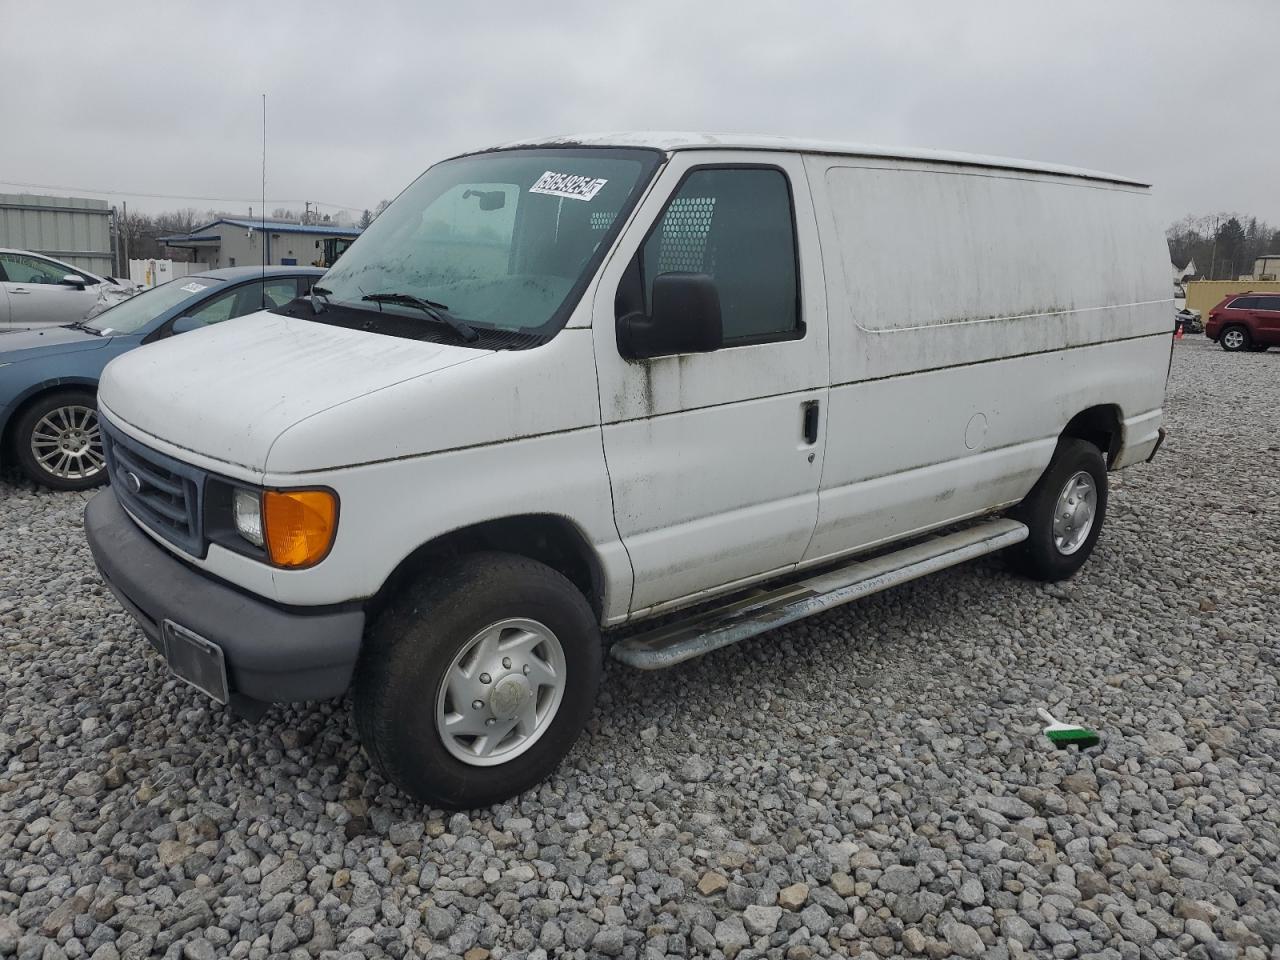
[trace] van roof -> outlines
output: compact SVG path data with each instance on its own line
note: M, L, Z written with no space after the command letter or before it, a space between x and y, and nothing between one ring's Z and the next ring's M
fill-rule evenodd
M1151 185L1132 178L1068 166L947 151L772 136L675 132L648 132L632 131L558 136L517 141L489 148L495 150L537 147L637 147L671 151L716 149L721 150L761 150L915 160L1042 173L1144 187Z

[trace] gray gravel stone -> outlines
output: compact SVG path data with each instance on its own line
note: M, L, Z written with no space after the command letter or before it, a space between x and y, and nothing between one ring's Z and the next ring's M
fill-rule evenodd
M746 930L742 918L734 916L720 921L715 925L714 938L717 946L723 951L726 956L732 958L741 950L750 944L750 937Z
M951 921L943 926L941 932L951 950L963 958L974 958L982 956L987 948L977 930L967 924L956 921Z
M429 935L436 940L443 940L453 933L455 926L454 919L447 911L435 906L430 906L423 912L423 921Z
M914 869L901 866L890 866L881 876L877 883L880 889L890 893L903 894L911 893L918 889L920 883L919 878Z
M215 960L217 954L213 945L207 940L200 938L186 942L181 949L183 960Z
M625 931L622 926L604 926L596 933L591 942L592 949L600 954L607 956L617 956L622 953L625 940Z
M304 879L306 875L306 868L300 860L286 860L277 868L265 876L261 882L260 894L265 899L270 899L281 893L286 891L294 884Z
M1176 344L1167 402L1169 440L1154 463L1112 474L1106 525L1093 558L1071 581L1047 586L1012 577L995 557L891 590L660 674L638 674L607 660L600 706L568 762L545 783L489 810L447 813L411 803L383 782L361 755L344 701L272 707L259 722L240 720L174 679L95 574L80 527L85 497L37 490L11 473L0 474L0 956L108 960L199 955L240 960L370 960L377 957L545 960L558 954L646 959L724 955L799 960L850 954L1120 960L1273 960L1280 943L1280 831L1273 798L1280 795L1280 540L1279 353L1229 355L1196 336ZM1100 730L1103 743L1085 752L1053 750L1041 736L1036 706Z
M783 912L782 907L753 904L746 907L742 917L744 925L747 931L756 936L771 935L777 928Z
M816 936L825 936L832 925L832 921L826 910L820 904L812 903L800 912L800 918L803 924Z
M1035 811L1031 805L1013 796L993 796L983 800L982 805L985 809L992 810L1007 818L1017 820L1033 816Z
M981 881L975 877L970 877L963 881L958 892L959 899L962 904L972 907L982 904L985 897Z
M599 929L599 924L587 917L578 915L565 926L565 945L573 950L585 948L591 943Z

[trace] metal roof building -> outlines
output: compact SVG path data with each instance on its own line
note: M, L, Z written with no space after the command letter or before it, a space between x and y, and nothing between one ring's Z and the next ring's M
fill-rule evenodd
M198 260L208 263L211 268L242 266L266 263L270 265L303 265L328 266L361 233L361 229L328 223L302 224L292 221L223 217L206 224L188 234L159 237L159 242L168 247L194 250Z

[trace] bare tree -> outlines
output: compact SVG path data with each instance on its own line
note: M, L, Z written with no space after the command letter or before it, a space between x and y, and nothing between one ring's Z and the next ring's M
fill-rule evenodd
M1171 225L1166 232L1173 264L1181 268L1194 259L1199 275L1207 279L1233 279L1242 274L1251 273L1255 259L1280 248L1280 230L1260 219L1226 212L1214 214L1189 215Z

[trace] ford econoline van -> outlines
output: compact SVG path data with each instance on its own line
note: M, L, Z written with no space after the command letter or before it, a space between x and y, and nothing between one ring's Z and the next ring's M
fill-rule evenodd
M1166 244L1146 185L1120 177L1020 161L768 138L625 134L517 143L439 162L408 187L303 299L128 353L106 367L98 397L111 485L87 506L86 531L104 579L178 677L233 709L352 693L359 736L374 766L416 798L444 807L475 807L507 798L546 777L573 744L594 706L606 631L629 625L610 654L637 669L663 668L969 558L1005 549L1021 571L1045 581L1071 576L1091 554L1106 519L1108 472L1150 459L1158 448L1172 342Z

